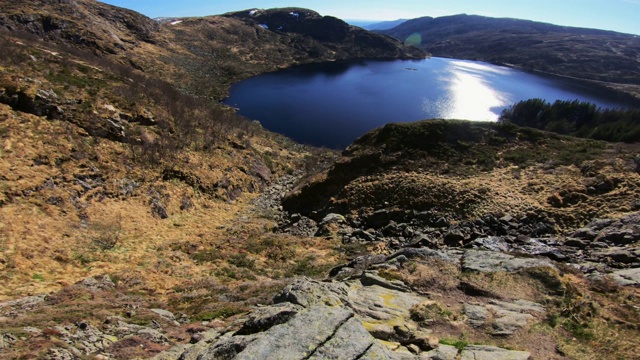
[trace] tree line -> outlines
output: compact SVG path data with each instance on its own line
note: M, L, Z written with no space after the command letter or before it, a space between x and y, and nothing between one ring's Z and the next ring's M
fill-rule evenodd
M522 126L531 127L561 134L606 141L631 143L640 141L640 109L606 109L598 108L595 104L576 100L568 101L558 100L552 103L538 98L518 102L503 111L498 122L507 122Z

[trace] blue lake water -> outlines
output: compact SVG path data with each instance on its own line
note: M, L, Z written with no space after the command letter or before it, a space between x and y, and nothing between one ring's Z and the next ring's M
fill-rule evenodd
M595 103L599 106L613 108L628 107L612 94L569 80L536 75L515 69L479 62L439 58L415 61L375 61L339 62L305 65L262 75L239 82L231 87L229 96L223 103L238 108L241 115L260 122L265 128L285 135L301 143L337 148L343 148L368 131L390 122L406 122L434 118L496 121L503 109L516 102L532 98L541 98L549 101L578 99Z

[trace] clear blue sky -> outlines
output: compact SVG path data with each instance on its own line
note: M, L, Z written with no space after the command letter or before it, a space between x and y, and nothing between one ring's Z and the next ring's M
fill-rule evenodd
M293 1L271 0L180 0L104 0L103 2L134 10L151 17L177 17L214 15L232 11L254 8L267 8L292 6L308 8L317 11L323 15L331 15L342 19L359 20L393 20L401 18L414 18L424 16L434 17L464 13L498 17L508 17L548 22L560 25L585 27L611 30L640 35L640 0L451 0L447 1L435 0L319 0Z

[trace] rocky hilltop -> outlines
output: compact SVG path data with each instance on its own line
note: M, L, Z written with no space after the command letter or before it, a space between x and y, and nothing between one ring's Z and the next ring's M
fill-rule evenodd
M635 35L599 30L568 27L524 20L504 18L495 18L464 14L437 18L423 17L409 20L392 29L380 32L419 46L436 56L484 61L569 77L605 83L605 85L639 97L640 72L638 68L638 54L640 54L640 39Z
M569 359L636 358L640 320L639 173L638 144L617 144L574 138L512 125L435 120L385 126L361 137L342 153L298 145L210 100L224 96L230 83L245 77L298 63L360 57L420 57L426 54L306 9L247 10L218 16L154 21L131 11L91 1L30 1L1 3L0 60L0 358L85 359L272 359Z
M627 147L597 141L572 138L510 124L436 120L429 120L407 124L388 124L363 136L350 145L332 167L310 177L284 200L285 209L319 220L328 213L354 214L364 219L372 218L370 226L378 222L374 214L386 212L391 216L404 217L423 212L425 217L447 217L457 221L469 221L491 213L508 213L518 218L525 216L551 221L559 230L573 226L580 226L598 216L613 216L637 209L636 197L638 188L636 145Z
M299 8L284 8L280 9L262 10L257 9L227 14L224 16L241 19L250 24L257 24L263 28L286 34L296 34L311 38L321 43L323 47L317 47L310 50L314 56L331 59L356 58L419 58L424 57L425 53L414 47L403 47L401 43L394 39L351 26L342 20L331 16L322 16L311 10Z

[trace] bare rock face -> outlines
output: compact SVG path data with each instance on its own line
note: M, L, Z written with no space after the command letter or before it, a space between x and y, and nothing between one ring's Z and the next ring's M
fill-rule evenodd
M483 272L487 272L506 271L511 272L523 269L537 267L553 267L550 261L543 259L527 258L517 257L499 252L485 251L470 250L465 252L465 255L463 259L463 270Z
M317 304L322 304L330 306L336 306L343 305L343 299L346 299L348 295L348 287L342 283L327 283L305 279L298 279L284 289L274 300L276 303L285 302L289 302L300 305L304 307L308 307Z
M627 286L631 285L634 286L640 286L640 268L632 268L630 269L626 269L622 270L614 271L611 275L616 282L620 285Z
M492 335L497 336L508 336L525 327L536 319L532 314L543 314L545 310L543 306L536 303L523 300L518 300L511 302L507 302L495 300L490 300L488 304L484 305L468 304L464 306L464 311L467 316L467 322L472 326L477 328L486 327L490 327Z
M329 359L337 358L346 359L358 359L370 352L376 340L367 332L360 322L349 309L342 307L330 307L325 305L315 304L297 313L287 322L273 326L263 332L249 335L234 335L220 339L204 349L197 355L190 351L190 357L204 360L209 359ZM272 308L261 309L262 312L276 312L283 309L280 305ZM389 359L391 356L383 356L389 352L380 347L376 354L383 355L382 359Z
M415 305L429 300L413 292L405 285L397 281L389 281L369 271L358 277L338 282L321 282L303 278L296 279L276 296L274 305L258 307L244 319L240 330L222 335L218 333L193 345L180 345L155 357L162 360L177 359L346 359L429 359L453 360L457 358L468 359L530 359L530 353L485 346L467 346L462 351L452 346L439 344L438 338L431 336L429 330L419 330L411 320L410 309ZM543 311L541 305L525 301L501 302L497 300L476 308L485 314L479 326L488 318L494 319L496 329L518 330L534 317L529 314ZM469 319L474 316L468 311Z
M513 351L490 346L485 346L469 345L463 350L461 356L461 360L528 360L532 357L530 353L521 351Z
M292 303L286 302L270 306L257 308L250 314L247 321L243 325L241 329L236 332L237 335L249 335L264 331L275 325L285 323L298 314L304 307Z

